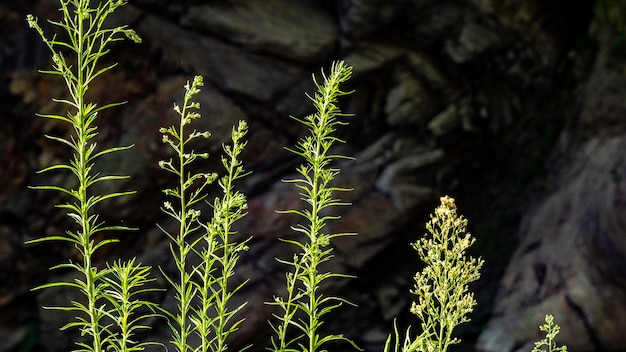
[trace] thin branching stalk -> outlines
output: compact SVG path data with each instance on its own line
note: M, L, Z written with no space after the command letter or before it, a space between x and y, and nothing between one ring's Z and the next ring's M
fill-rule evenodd
M283 316L273 315L281 322L277 325L269 323L277 336L271 338L271 343L272 347L268 350L285 352L290 351L298 351L297 349L289 348L287 346L294 346L297 341L305 335L300 334L290 340L288 334L291 323L295 318L295 316L298 311L298 307L296 303L299 301L303 293L297 290L297 278L300 274L301 267L298 262L300 256L296 254L291 262L279 259L277 259L280 263L293 266L293 272L286 272L285 278L286 282L287 293L286 297L274 297L274 301L268 303L277 306L283 311Z
M567 352L567 346L563 346L559 347L555 341L556 336L560 331L560 326L554 323L554 317L549 314L545 316L545 323L538 328L545 333L545 337L539 341L534 343L534 347L531 352ZM547 349L542 348L546 347Z
M178 177L178 186L173 189L165 189L164 193L177 199L177 208L169 201L165 202L162 210L176 220L179 225L178 234L171 234L161 227L164 233L168 235L173 243L170 247L178 273L178 278L174 279L163 273L174 289L178 305L178 311L174 313L170 312L165 312L174 322L169 321L173 336L173 343L177 351L184 352L191 350L188 340L194 330L193 325L189 318L192 311L192 301L196 294L197 290L192 281L194 274L188 263L188 259L201 237L191 238L201 227L198 223L200 211L193 207L205 198L204 188L215 180L216 175L203 173L191 174L188 170L188 166L199 157L207 159L208 153L197 153L187 150L187 145L193 140L200 137L205 138L211 137L209 132L186 132L185 127L195 119L200 118L200 114L196 111L200 106L198 102L193 102L192 98L199 93L204 81L201 76L196 76L191 84L187 81L182 109L179 105L174 104L174 109L179 117L179 125L160 129L163 142L169 144L175 152L178 159L158 162L161 168L174 174Z
M231 136L233 145L223 145L224 154L222 162L227 174L218 181L223 193L222 198L215 198L213 205L213 216L211 220L205 227L205 233L206 247L202 249L201 256L204 263L198 268L198 272L203 278L202 285L199 289L201 297L201 309L194 321L198 323L196 329L202 342L201 352L214 351L220 352L227 350L227 340L230 334L237 330L243 319L231 321L235 314L242 309L245 303L231 310L228 304L232 297L244 286L247 281L231 288L228 281L234 274L234 270L239 258L239 252L247 249L246 244L248 240L237 242L231 238L235 233L233 229L234 223L246 215L247 202L243 193L236 191L234 187L235 181L247 175L239 158L246 144L243 139L247 133L247 125L244 121L240 121L237 127L233 128ZM208 338L211 331L215 334L213 339Z
M335 159L350 159L346 156L331 154L331 147L337 142L344 142L334 136L337 126L346 124L338 119L347 115L341 113L336 104L338 97L351 93L340 90L339 85L349 79L352 71L343 61L333 63L329 75L322 73L323 83L319 83L313 78L318 90L311 98L317 112L302 119L295 119L309 128L310 134L299 141L295 149L288 150L302 157L306 162L297 169L299 178L284 181L293 184L301 191L301 198L308 207L303 210L288 210L282 212L299 215L306 222L292 228L296 233L304 236L304 240L284 240L300 248L301 252L288 264L293 267L293 272L287 275L287 300L278 297L271 303L283 309L283 315L279 317L280 325L272 325L279 341L273 340L272 349L276 351L290 351L296 343L302 351L313 352L318 351L326 344L332 341L343 340L354 344L342 335L321 335L320 328L323 323L323 317L347 301L339 297L325 296L319 291L323 282L329 279L349 276L330 272L321 272L320 265L332 258L331 239L351 234L329 234L324 232L328 220L338 220L339 216L323 215L323 211L336 206L349 205L335 198L335 193L348 190L330 185L340 171L330 165ZM290 341L284 340L288 335L287 329L292 327L301 333L303 338ZM298 313L302 313L305 317L297 318Z
M223 192L223 198L216 198L212 205L213 215L209 223L202 223L197 204L206 198L205 188L217 179L216 174L192 173L188 171L189 165L198 158L207 158L208 154L188 151L188 144L198 137L209 138L210 132L186 131L186 126L201 116L197 111L201 106L191 99L200 92L203 81L201 76L196 76L191 84L187 82L182 108L175 104L174 109L179 116L179 125L161 129L163 141L171 146L177 154L177 159L159 162L162 168L178 176L179 183L177 188L163 191L178 200L176 207L170 202L165 203L163 210L179 223L178 233L173 235L162 229L172 240L171 250L178 272L177 280L164 274L174 289L178 303L178 312L165 312L174 323L169 322L173 333L172 343L178 351L225 351L227 337L237 329L242 320L231 322L232 318L243 306L230 310L227 303L244 284L229 289L228 280L233 275L239 252L246 249L246 241L238 242L229 239L234 233L233 224L244 216L247 205L245 196L234 189L234 182L246 175L239 157L246 144L243 140L247 132L247 124L242 121L232 130L232 145L223 145L226 156L221 159L227 173L218 182ZM200 257L200 264L196 266L189 265L191 255ZM190 337L195 334L199 339L199 346L191 346Z
M101 175L94 171L95 161L101 156L130 148L126 147L115 147L98 151L93 140L97 133L96 119L99 112L123 103L113 103L98 108L96 104L86 102L85 97L90 83L98 76L116 65L100 68L97 61L109 52L107 46L112 42L120 40L125 36L137 42L141 41L135 32L123 26L112 28L103 28L104 19L127 1L107 1L92 9L88 0L61 0L62 21L48 21L55 27L61 30L68 41L58 40L56 34L49 40L33 15L27 15L29 26L35 29L52 53L53 69L44 73L61 76L65 81L70 99L53 99L69 108L67 115L43 114L39 116L70 124L73 128L73 135L68 138L49 136L45 137L69 147L74 152L70 162L46 167L42 172L65 170L75 176L77 183L76 188L70 189L52 185L33 187L37 189L57 191L69 196L72 200L57 207L65 209L78 226L78 230L69 230L64 234L44 237L31 242L54 241L64 241L73 244L80 254L81 262L56 265L53 269L71 269L81 273L81 278L71 282L54 282L43 285L38 288L67 286L81 290L87 303L74 302L71 307L50 307L54 309L80 312L82 316L62 328L78 327L82 334L91 337L91 343L75 342L81 351L101 351L108 340L112 338L108 333L108 326L101 326L101 320L107 313L107 308L101 302L106 285L103 281L109 270L96 268L93 263L93 255L99 248L116 241L112 239L96 241L94 237L97 233L116 230L128 230L124 227L104 225L93 207L105 200L131 194L134 192L120 192L97 195L91 191L93 186L102 182L124 179L128 176Z
M151 317L160 317L156 312L156 304L141 298L144 295L158 290L148 285L156 279L150 277L150 271L151 267L142 265L134 258L126 262L120 260L116 261L109 267L111 275L104 278L109 287L104 290L105 298L110 302L113 308L107 316L114 321L119 330L118 335L109 341L107 351L124 352L142 351L145 347L157 344L152 342L140 342L135 339L137 331L150 329L141 323Z

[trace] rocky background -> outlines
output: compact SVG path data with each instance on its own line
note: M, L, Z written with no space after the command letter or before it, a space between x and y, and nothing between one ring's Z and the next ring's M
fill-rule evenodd
M204 116L197 127L214 133L207 145L198 146L214 156L197 166L203 170L219 170L220 143L227 142L232 124L244 118L252 129L243 161L252 174L239 185L249 198L249 214L238 226L242 238L253 236L249 251L243 255L235 282L251 279L237 299L250 301L244 311L246 320L230 345L235 350L253 343L252 351L262 351L268 344L271 308L262 303L282 291L284 268L274 258L289 258L291 249L276 238L289 235L293 219L273 211L299 205L297 191L279 181L290 176L300 161L284 150L306 131L288 116L303 116L313 111L304 93L314 91L310 76L339 58L354 66L354 77L346 88L357 92L341 101L344 111L356 114L339 133L347 142L339 151L357 158L341 164L340 185L355 188L343 198L355 205L338 211L343 221L332 226L335 231L358 232L358 236L337 241L333 270L356 275L356 279L336 282L325 289L356 302L359 308L343 307L326 324L328 331L345 333L367 351L379 351L397 316L400 327L419 324L408 313L412 275L420 265L409 244L424 233L424 222L444 193L456 197L460 212L470 219L470 230L478 239L473 252L487 259L481 280L474 287L479 303L472 320L458 331L465 342L456 350L492 352L529 351L545 314L553 314L562 328L559 340L573 351L626 351L626 220L626 8L621 0L572 1L558 0L178 0L132 0L116 14L115 21L137 29L144 43L117 42L107 60L120 65L89 88L92 100L101 104L123 100L129 103L100 115L100 145L136 144L132 150L102 160L100 168L131 175L131 181L115 186L138 194L107 204L101 211L106 220L140 228L99 254L98 262L136 256L144 263L172 271L167 238L155 225L173 226L158 208L165 198L160 191L174 182L156 163L170 155L157 130L174 122L172 102L181 99L184 83L196 74L203 75L207 84L199 98ZM67 127L35 117L35 113L65 113L51 99L66 95L61 80L36 72L50 67L50 54L24 20L29 12L42 19L59 17L56 0L20 0L0 3L0 211L0 351L67 351L75 335L58 331L68 317L39 307L73 299L73 292L53 291L31 292L29 288L69 274L49 271L48 267L77 256L73 249L63 245L24 245L24 241L62 231L72 224L54 205L62 201L58 195L30 190L26 186L51 183L72 186L66 174L35 174L43 167L68 159L68 150L44 138L42 134L65 135ZM149 338L166 342L169 331L163 321L153 321ZM168 291L153 298L168 308L174 304ZM338 345L332 351L348 351L350 346ZM157 285L166 285L156 270Z

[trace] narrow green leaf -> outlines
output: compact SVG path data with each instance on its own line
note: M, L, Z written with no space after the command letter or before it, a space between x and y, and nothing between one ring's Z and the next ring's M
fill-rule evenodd
M27 244L32 244L44 242L55 241L69 242L78 245L82 244L78 241L74 239L69 237L59 236L47 236L45 237L39 238L31 240L24 242Z
M109 148L99 152L90 158L90 160L93 160L103 155L109 154L115 152L123 151L131 149L134 145L135 144L127 146Z
M74 191L70 190L67 190L61 187L48 185L43 185L45 186L30 186L29 188L37 190L43 190L56 191L70 196L78 199L78 195Z
M64 164L59 164L57 165L53 165L45 168L39 171L41 173L43 173L56 170L69 170L73 172L74 172L78 171L72 166Z
M81 289L81 285L75 283L69 282L51 282L53 283L48 283L41 285L35 287L35 288L31 289L32 291L36 291L49 288L60 287L71 287L79 289ZM76 310L74 309L70 309L62 308L64 310ZM54 307L50 309L62 309L58 308Z
M54 120L58 120L71 124L74 122L72 120L66 117L58 115L52 114L40 114L38 113L37 115L38 117L50 119Z

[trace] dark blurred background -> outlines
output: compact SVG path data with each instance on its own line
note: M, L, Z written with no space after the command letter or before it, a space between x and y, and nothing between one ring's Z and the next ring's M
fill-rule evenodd
M332 270L357 275L356 279L334 282L324 289L358 303L358 308L344 306L324 324L328 332L343 332L367 351L379 351L397 316L400 329L420 323L409 314L412 276L421 266L409 244L424 234L424 223L444 193L455 198L477 241L471 252L486 259L481 279L472 286L479 303L470 322L456 331L463 341L456 351L510 352L531 350L545 314L553 314L562 329L558 339L573 351L626 351L626 104L626 3L622 0L204 0L132 0L114 15L112 24L127 24L138 31L144 43L117 42L103 64L119 62L119 66L90 85L89 98L99 104L128 100L126 105L106 111L99 118L99 146L136 144L132 150L101 159L102 171L131 175L131 180L114 184L107 191L136 189L137 194L104 204L100 212L106 221L140 228L98 254L99 265L116 258L138 257L141 262L172 271L167 238L155 225L174 225L159 209L165 198L160 190L175 183L156 163L170 155L157 130L174 122L173 101L181 101L184 83L200 73L207 83L200 97L203 117L196 127L212 131L213 138L197 148L211 152L213 158L197 163L198 171L220 171L220 144L229 141L231 125L244 118L250 126L249 144L244 154L245 167L253 173L238 185L249 198L249 215L237 225L240 238L253 237L233 281L250 280L236 300L249 302L244 311L246 319L230 345L235 350L253 343L252 351L263 351L269 344L271 308L263 303L283 291L285 269L274 258L289 258L291 248L276 239L291 236L292 219L273 211L299 205L296 189L279 181L290 176L300 161L282 148L293 145L305 131L288 116L303 116L313 111L305 94L315 92L310 76L339 58L354 66L354 76L345 88L357 91L340 102L344 111L356 114L338 134L347 141L338 151L357 158L337 165L343 169L337 184L355 189L343 198L354 206L337 210L343 219L330 228L359 234L336 242ZM50 280L71 278L71 273L47 270L52 265L78 258L74 249L64 244L24 245L27 240L64 231L73 225L55 204L65 201L57 194L30 190L27 186L53 183L71 187L73 181L65 174L36 174L37 169L68 160L69 150L44 138L43 134L68 135L68 127L35 116L35 112L65 114L64 107L51 101L67 94L60 78L36 72L51 67L50 53L24 19L29 12L41 19L60 19L56 0L21 0L0 2L0 312L0 351L68 351L77 332L58 332L69 317L40 307L72 300L75 292L29 290ZM169 330L164 322L156 319L146 338L167 342ZM174 307L170 291L151 297L166 307ZM332 351L349 351L348 345L336 345ZM157 285L165 284L157 269Z

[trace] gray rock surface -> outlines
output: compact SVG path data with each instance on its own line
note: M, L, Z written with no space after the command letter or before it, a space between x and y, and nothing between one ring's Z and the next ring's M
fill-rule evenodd
M526 351L533 348L532 341L539 339L539 331L533 331L533 327L541 325L545 314L553 314L561 327L560 340L567 343L571 351L619 351L626 343L622 323L626 318L626 270L624 265L626 258L626 210L624 197L626 189L626 136L623 132L623 126L616 126L614 121L624 115L624 100L616 98L626 90L626 76L615 71L616 67L607 61L608 55L606 46L598 57L591 77L583 94L586 98L580 116L580 140L566 134L571 149L560 156L568 160L549 184L553 191L541 198L537 205L524 216L520 232L521 241L500 284L493 317L478 341L478 351Z
M623 151L626 146L625 136L608 138L594 138L583 146L565 175L558 179L558 188L536 209L527 215L521 232L522 240L502 280L493 319L481 336L478 346L480 351L525 351L533 348L532 340L539 339L539 331L533 332L532 328L541 325L545 314L553 314L561 327L560 340L566 342L572 351L619 350L626 342L620 324L626 317L626 303L618 297L624 297L626 287L624 280L624 221L625 211L623 199L626 188Z
M229 1L211 2L205 5L188 7L182 16L180 23L184 26L196 31L205 31L228 42L233 42L249 49L277 56L287 60L299 62L322 62L326 58L332 55L337 45L338 38L336 24L331 15L320 6L318 2L309 0L293 2L288 0L268 0L261 1Z

